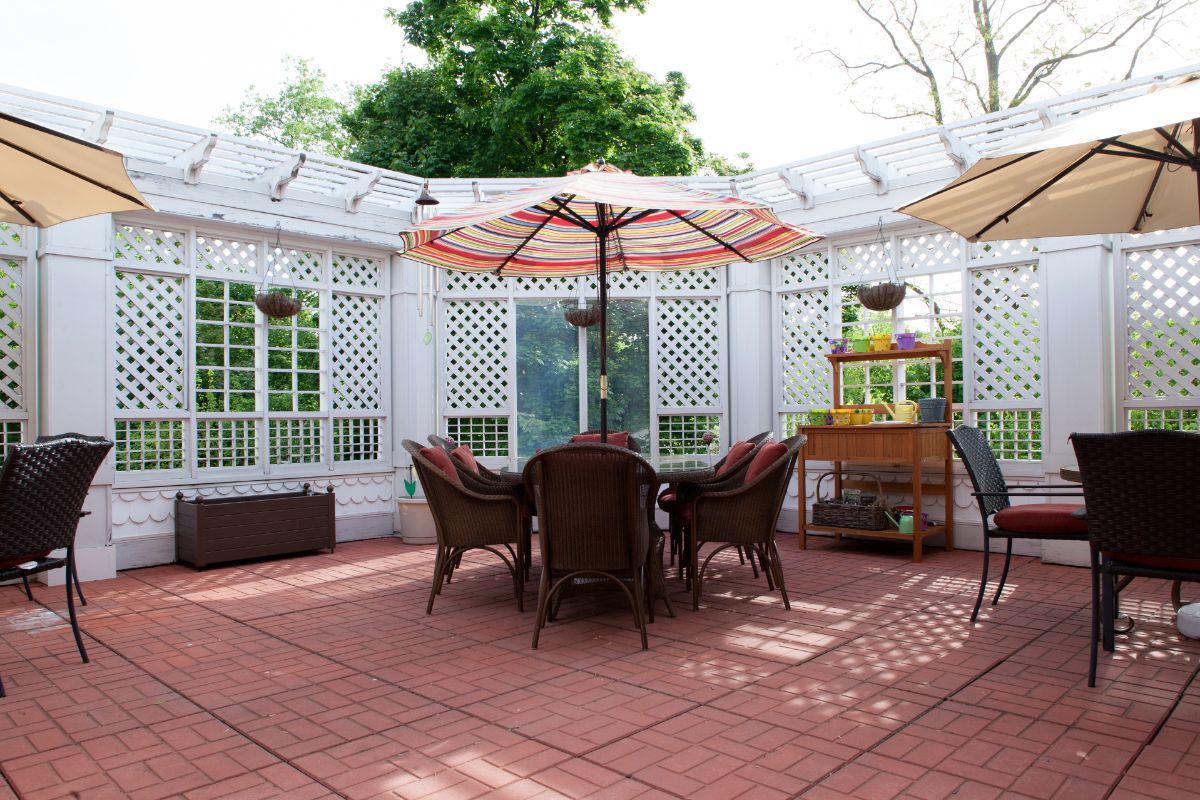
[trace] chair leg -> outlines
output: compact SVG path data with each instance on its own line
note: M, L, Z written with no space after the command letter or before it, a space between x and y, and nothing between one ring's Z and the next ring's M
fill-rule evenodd
M0 698L6 697L6 693L2 679L0 676Z
M73 548L68 550L68 555L71 565L71 572L80 601L83 606L87 606L87 601L84 595L79 578L78 571L75 561Z
M435 569L432 581L430 594L428 599L426 613L427 615L431 615L435 597L440 593L443 574L446 565L448 548L438 544L436 553L435 564Z
M990 547L989 546L990 542L985 532L983 556L983 569L976 601L970 619L971 624L976 621L985 594L989 568Z
M993 606L997 605L1005 585L1010 565L1013 543L1013 541L1010 537L1007 541L1005 559L1000 580L992 601Z
M539 586L538 603L532 641L532 649L536 650L539 642L540 631L545 625L549 598L550 578L550 571L547 566L543 564Z
M645 609L645 599L643 595L643 588L645 567L641 566L642 576L636 575L632 582L633 610L636 623L641 635L642 650L648 650L648 639Z
M744 550L746 558L748 556L754 579L758 579L759 575L759 571L756 562L754 546L738 547L739 557L744 565L746 559L742 558ZM764 562L763 572L766 573L767 569ZM768 585L772 581L768 574Z
M785 584L781 561L776 542L772 539L768 547L763 548L768 551L770 564L770 568L775 574L775 582L778 587L781 594L785 610L790 610L790 603Z
M1099 554L1096 548L1092 547L1090 552L1091 556L1091 629L1089 658L1088 687L1095 687L1096 683L1098 641L1100 637L1100 607L1100 580L1098 560Z
M519 537L515 547L517 551L513 560L512 569L512 574L519 613L523 613L524 609L524 588L526 568L525 565L525 545L523 537Z
M768 545L755 545L748 548L752 558L756 558L762 566L762 571L766 579L768 587L768 591L774 591L776 583L774 579L773 571L770 567L770 555L767 551Z
M74 572L74 562L72 548L68 548L68 555L66 567L67 571L65 583L67 596L68 611L73 633L83 663L90 663L84 644L78 622L75 607L73 594Z
M33 597L30 584L28 579L28 575L22 575L22 581L26 595L28 600L33 601Z
M1102 646L1108 652L1115 652L1114 605L1115 586L1114 577L1111 573L1104 573L1102 577L1101 593L1102 629Z

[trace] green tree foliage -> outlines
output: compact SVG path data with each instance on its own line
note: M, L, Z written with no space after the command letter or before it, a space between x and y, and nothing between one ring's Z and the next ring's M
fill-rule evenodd
M390 13L409 41L429 54L428 66L403 66L387 74L379 83L359 90L357 105L344 121L354 142L350 157L374 165L421 175L446 176L556 176L600 157L643 174L695 174L710 164L700 140L686 130L696 116L684 100L687 84L681 73L671 72L661 83L635 67L606 32L615 11L642 10L645 0L419 0Z
M342 120L347 111L346 105L336 98L334 90L327 85L325 73L305 59L284 58L286 77L282 87L276 95L259 94L251 85L243 102L236 108L226 106L225 113L215 119L214 123L225 127L237 135L265 139L290 148L339 156L346 154L349 143Z

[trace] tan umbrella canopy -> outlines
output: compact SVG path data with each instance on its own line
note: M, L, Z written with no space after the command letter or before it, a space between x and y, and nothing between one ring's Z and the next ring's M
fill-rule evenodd
M0 221L44 227L70 220L102 213L144 209L153 210L132 183L125 169L121 154L0 112Z
M982 159L945 188L897 210L953 230L973 242L1042 237L1161 230L1200 224L1200 80L1191 76L1166 87L1157 87L1146 94L1054 126Z

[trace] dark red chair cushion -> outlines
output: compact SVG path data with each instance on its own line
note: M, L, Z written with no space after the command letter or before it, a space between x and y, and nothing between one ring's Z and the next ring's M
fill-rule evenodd
M1200 559L1179 558L1175 557L1139 554L1117 553L1103 552L1103 557L1131 564L1160 569L1184 571L1200 571Z
M781 457L787 453L787 448L782 442L772 442L763 446L754 457L747 469L745 483L753 481L756 477L769 468Z
M731 469L749 453L754 449L754 445L749 442L743 441L739 441L734 443L720 466L716 471L717 476L723 475Z
M1087 533L1087 520L1073 515L1084 506L1078 504L1052 503L1009 506L994 515L993 524L998 528L1010 531L1027 533L1051 535L1067 535Z
M34 561L39 561L48 556L50 551L38 554L34 554L6 559L0 559L0 570L11 568L23 563Z
M677 494L673 487L662 493L658 498L658 502L659 508L668 513L674 510L677 499Z
M456 469L449 456L441 447L437 448L424 448L420 450L421 454L446 475L451 482L460 487L464 486L463 485Z
M629 431L611 432L608 433L608 444L629 449ZM572 437L571 443L599 443L601 440L601 435L597 433L592 434L578 434Z
M451 452L451 457L456 459L467 469L475 475L480 475L480 469L475 457L469 447L465 445L460 445Z

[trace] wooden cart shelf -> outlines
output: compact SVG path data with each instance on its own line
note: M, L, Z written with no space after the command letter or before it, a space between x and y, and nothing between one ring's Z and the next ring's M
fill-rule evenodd
M945 549L953 550L953 495L951 445L946 434L952 421L953 405L947 401L944 421L933 423L814 426L800 426L796 432L807 436L796 472L798 485L800 549L806 548L808 531L832 532L837 540L842 535L911 542L914 562L922 561L924 539L944 534ZM862 488L857 481L842 481L843 466L850 464L906 466L912 470L912 480L901 484L885 484L883 489L911 494L915 522L921 519L924 494L945 496L946 522L904 535L895 529L866 530L808 523L806 461L829 461L834 472L834 495L840 497L844 487ZM875 404L851 406L841 403L841 368L844 363L935 358L943 365L943 397L952 398L951 340L945 340L939 344L919 345L913 349L827 355L834 368L833 390L837 408L866 408L884 414L883 406ZM929 483L924 480L925 464L932 461L940 462L941 483Z

